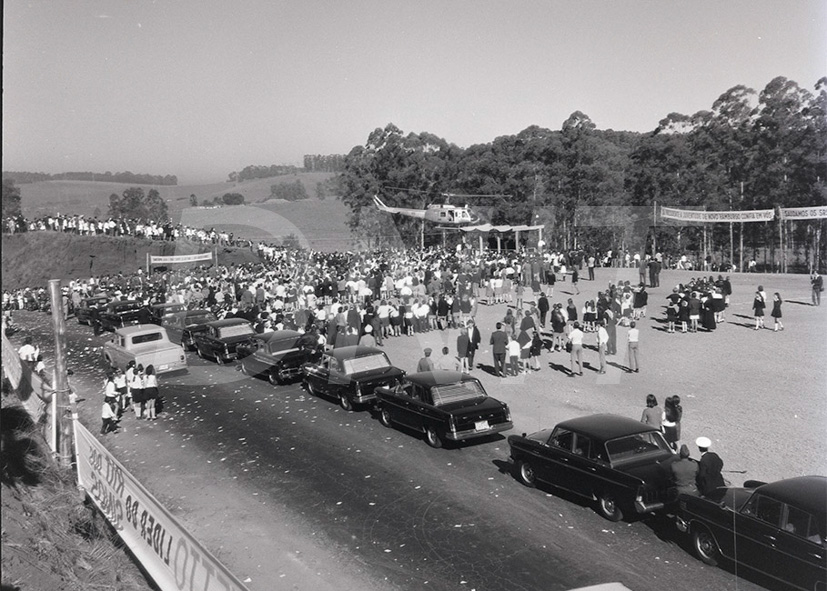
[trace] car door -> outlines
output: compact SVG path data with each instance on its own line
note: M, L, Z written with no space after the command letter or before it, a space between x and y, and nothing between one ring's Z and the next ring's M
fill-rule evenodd
M571 462L575 433L566 429L556 428L552 434L546 446L539 450L539 461L534 470L538 479L561 488L569 489L571 485Z
M418 396L417 386L410 383L406 383L399 387L389 389L390 393L386 395L383 404L389 411L394 422L411 427L414 423L413 419L414 413L413 408L415 397Z
M597 459L601 447L589 437L580 433L575 433L575 438L572 447L571 453L561 457L561 461L568 463L565 477L568 481L567 489L584 496L592 496L596 490L600 481L606 478L601 469L606 467L604 461L602 466Z
M819 581L824 589L827 589L827 552L819 530L817 518L808 512L786 503L781 527L775 542L776 551L774 561L768 564L767 574L801 588L813 589L815 581Z
M160 324L166 329L169 339L176 344L181 344L181 338L183 330L183 319L178 316L167 316L162 318Z
M328 392L328 386L331 361L336 362L330 355L324 354L319 364L308 366L305 379L312 390L320 394L324 394Z
M750 498L735 518L735 546L734 550L736 561L741 564L763 572L768 572L768 566L781 557L777 545L781 532L781 524L784 511L784 504L780 501L762 494L757 490Z

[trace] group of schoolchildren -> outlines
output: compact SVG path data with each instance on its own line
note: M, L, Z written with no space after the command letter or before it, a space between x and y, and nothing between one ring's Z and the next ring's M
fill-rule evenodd
M158 420L156 416L159 396L157 376L153 365L144 366L133 361L129 361L126 370L116 369L107 374L104 390L104 399L101 415L102 421L101 436L111 432L116 432L119 428L119 423L125 413L132 407L137 419Z

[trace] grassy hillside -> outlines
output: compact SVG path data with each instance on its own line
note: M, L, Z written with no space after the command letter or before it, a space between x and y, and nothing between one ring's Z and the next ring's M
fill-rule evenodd
M49 279L60 279L65 282L71 279L123 272L131 273L145 266L147 253L158 255L190 254L212 251L211 247L185 243L169 243L124 237L86 236L48 232L35 232L13 235L2 234L2 289L47 286ZM251 262L259 260L247 249L219 248L219 263L224 264Z
M347 208L336 198L316 199L316 184L330 178L332 173L303 173L237 183L218 183L210 185L170 186L142 186L147 191L154 187L167 202L172 220L196 227L212 227L255 240L272 240L277 242L291 234L298 237L304 246L327 251L353 248L352 238L346 223ZM28 218L57 213L107 216L109 197L112 193L120 194L132 185L81 181L47 181L20 185L23 213ZM302 182L311 198L297 202L268 199L271 185L279 183L292 183L297 180ZM189 197L194 193L201 204L228 192L238 192L245 196L246 205L242 207L207 208L190 206Z

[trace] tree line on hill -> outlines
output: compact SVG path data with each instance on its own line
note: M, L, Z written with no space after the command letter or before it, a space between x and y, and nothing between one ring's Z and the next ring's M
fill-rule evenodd
M390 206L422 208L431 203L444 203L448 194L488 196L467 203L495 224L545 224L547 235L560 248L618 248L623 243L643 250L653 236L666 248L693 248L702 238L698 227L652 226L653 204L719 210L741 210L822 205L827 204L824 182L827 171L827 78L820 78L812 92L783 77L777 77L759 92L741 85L726 90L709 109L688 116L671 112L651 133L599 130L585 113L576 110L557 131L533 125L515 135L502 136L489 143L462 148L430 133L405 133L392 124L372 131L364 145L356 146L346 155L341 180L343 200L350 208L348 224L362 235L372 236L374 244L415 243L419 237L419 221L396 216L396 232L385 232L387 217L373 206L373 195L378 195ZM742 224L747 245L774 247L777 222L766 224ZM591 228L578 219L588 209L602 206L624 207L628 213L620 222L604 219ZM791 240L805 241L823 229L825 221L794 223ZM729 228L720 225L702 234L715 247L729 239Z
M343 171L345 155L333 154L335 155L305 155L303 160L304 164L303 168L292 165L249 165L240 171L234 171L228 174L228 182L242 182L248 180L268 178L306 172L339 172Z
M112 173L108 171L104 173L82 172L68 172L53 174L38 172L25 172L5 171L1 174L3 179L11 179L17 184L25 184L37 182L61 180L124 183L169 186L175 186L179 183L176 175L162 175L136 174L128 171Z

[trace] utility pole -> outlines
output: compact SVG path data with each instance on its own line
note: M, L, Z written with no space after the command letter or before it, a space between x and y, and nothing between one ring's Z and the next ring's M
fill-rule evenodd
M55 364L53 386L53 394L56 398L56 415L52 418L58 424L58 442L57 451L60 465L67 468L71 466L73 445L72 410L70 403L70 392L66 361L66 328L60 284L60 280L54 279L49 281L49 289L53 327L55 338Z

